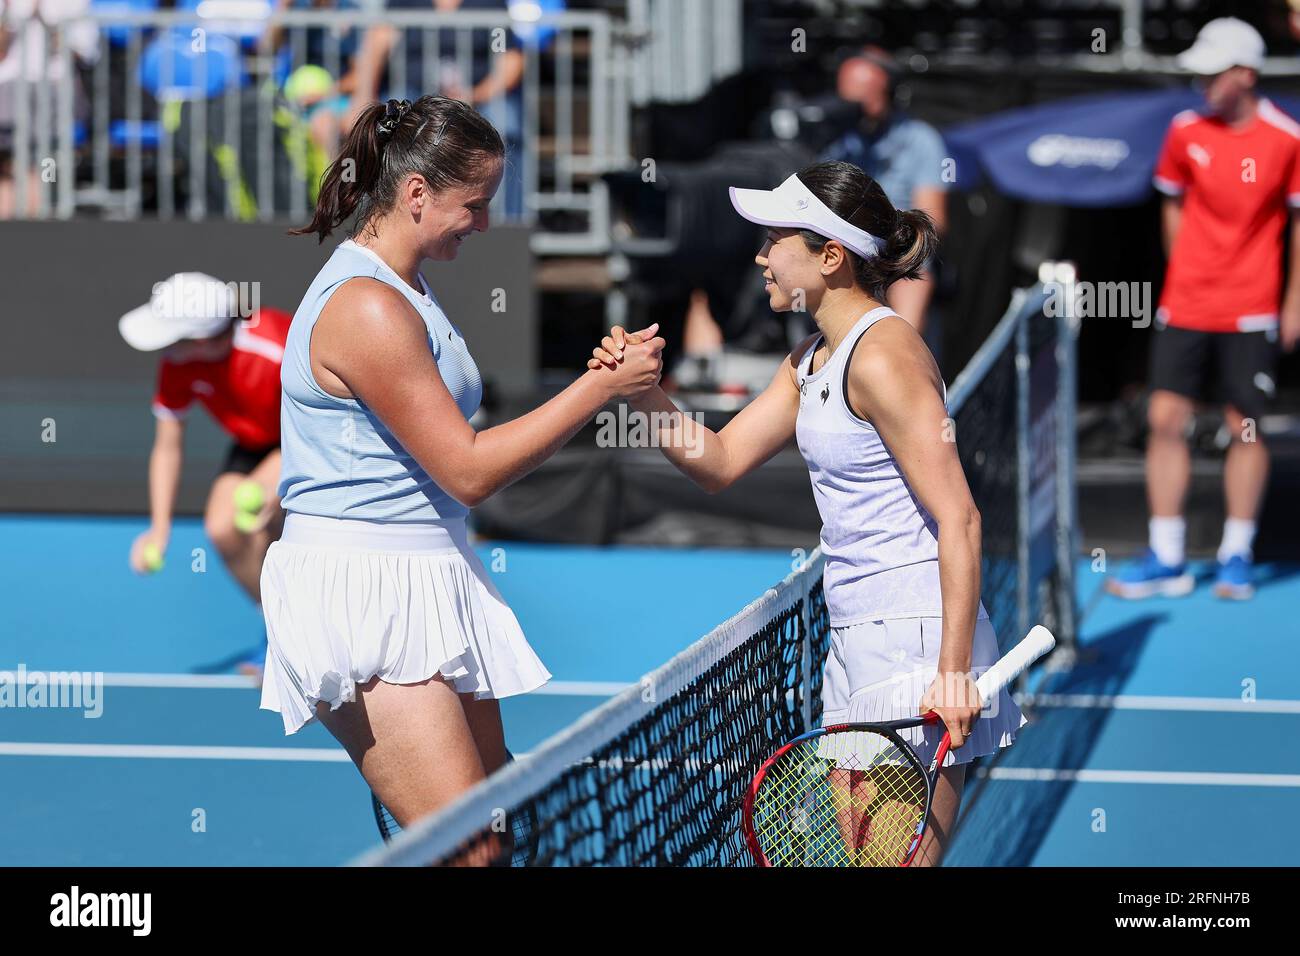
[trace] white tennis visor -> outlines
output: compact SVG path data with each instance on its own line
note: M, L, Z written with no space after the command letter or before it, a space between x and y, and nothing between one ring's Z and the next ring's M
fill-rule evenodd
M808 229L829 239L834 239L864 258L875 256L884 245L882 240L840 218L815 196L796 176L792 175L774 190L761 190L730 187L730 196L733 206L742 217L756 224L780 228Z

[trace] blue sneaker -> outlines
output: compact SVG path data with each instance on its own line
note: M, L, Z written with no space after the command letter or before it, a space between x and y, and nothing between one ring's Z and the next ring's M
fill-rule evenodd
M1214 587L1214 594L1218 597L1231 600L1248 600L1254 597L1255 591L1253 584L1253 566L1249 557L1241 555L1231 556L1228 562L1219 562Z
M1171 567L1160 562L1152 550L1148 548L1135 563L1125 568L1107 580L1106 588L1109 593L1125 599L1143 599L1155 596L1175 597L1188 595L1194 589L1195 577L1187 571L1185 563Z

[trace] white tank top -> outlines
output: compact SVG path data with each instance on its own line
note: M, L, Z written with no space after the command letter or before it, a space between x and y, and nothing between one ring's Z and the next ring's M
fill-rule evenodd
M831 626L838 627L891 618L941 615L937 524L911 491L890 450L873 427L850 410L847 398L847 370L852 355L862 336L881 318L898 314L883 306L862 316L816 374L810 371L814 356L823 339L818 338L799 365L800 406L796 426L797 443L809 469L814 496L823 524L820 543L825 557L824 584Z

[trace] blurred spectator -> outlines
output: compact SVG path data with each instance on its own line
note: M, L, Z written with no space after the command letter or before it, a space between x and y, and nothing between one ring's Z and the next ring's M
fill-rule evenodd
M20 148L28 151L29 168L25 216L37 215L42 157L35 155L39 122L53 123L57 116L57 84L66 79L57 43L66 43L73 56L74 116L84 116L86 101L75 70L76 62L93 63L98 55L98 33L94 23L84 20L54 29L87 13L90 0L0 0L0 219L12 218L18 213L14 166L15 151ZM28 142L17 144L17 118L23 106L19 99L20 84L25 83L27 121L24 129ZM44 96L48 113L42 116L38 102Z
M941 137L932 127L895 109L895 89L899 72L894 60L880 48L869 47L843 61L837 73L837 99L853 105L853 128L832 141L818 157L821 161L838 160L855 164L879 183L896 209L921 209L931 216L941 237L946 228L946 186L941 177L945 149ZM698 289L692 292L686 318L683 345L687 356L707 356L721 352L725 337L714 315L708 293ZM923 279L897 281L888 292L889 306L926 335L925 317L935 283L929 270ZM937 353L937 337L932 329L926 338Z
M301 110L309 123L313 141L330 156L334 155L340 136L342 118L348 106L354 80L352 72L360 31L356 26L312 27L290 27L281 23L270 27L261 42L263 51L283 60L288 74L285 83L285 97ZM276 0L276 10L328 10L353 11L371 8L374 4L360 0ZM331 64L332 50L337 51L337 58ZM336 65L337 73L326 72Z
M424 29L406 29L401 39L403 89L394 89L395 73L390 56L398 41L398 29L385 25L367 29L355 61L351 104L343 126L345 132L363 108L377 99L414 99L427 94L439 94L468 102L495 124L505 139L507 164L503 185L506 214L510 219L523 216L522 136L523 132L522 82L524 75L524 56L519 38L509 29L499 38L489 29L438 29L434 54L437 76L425 76ZM507 11L506 0L387 0L386 7L391 10L436 10L443 13L464 10ZM466 38L465 61L461 61L461 38Z
M900 69L884 50L870 46L841 63L837 78L837 91L840 99L861 105L861 116L856 127L828 146L819 159L848 161L860 168L879 183L892 203L899 209L918 208L931 216L941 237L947 225L946 192L948 186L942 179L942 164L945 154L942 138L933 127L896 109L895 91ZM925 332L925 316L933 291L933 276L928 274L924 279L899 281L889 291L889 305L919 330Z

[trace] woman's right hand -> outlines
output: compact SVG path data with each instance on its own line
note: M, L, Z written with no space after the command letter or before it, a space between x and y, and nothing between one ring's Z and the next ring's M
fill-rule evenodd
M622 327L616 327L602 341L601 347L593 351L593 357L588 364L594 370L604 369L613 379L611 389L614 397L630 398L649 390L659 383L662 372L662 351L667 341L656 336L657 323L640 332L628 334Z
M135 573L143 575L153 573L159 569L150 558L155 558L160 562L167 549L169 535L165 532L151 527L135 538L130 551L129 564Z

